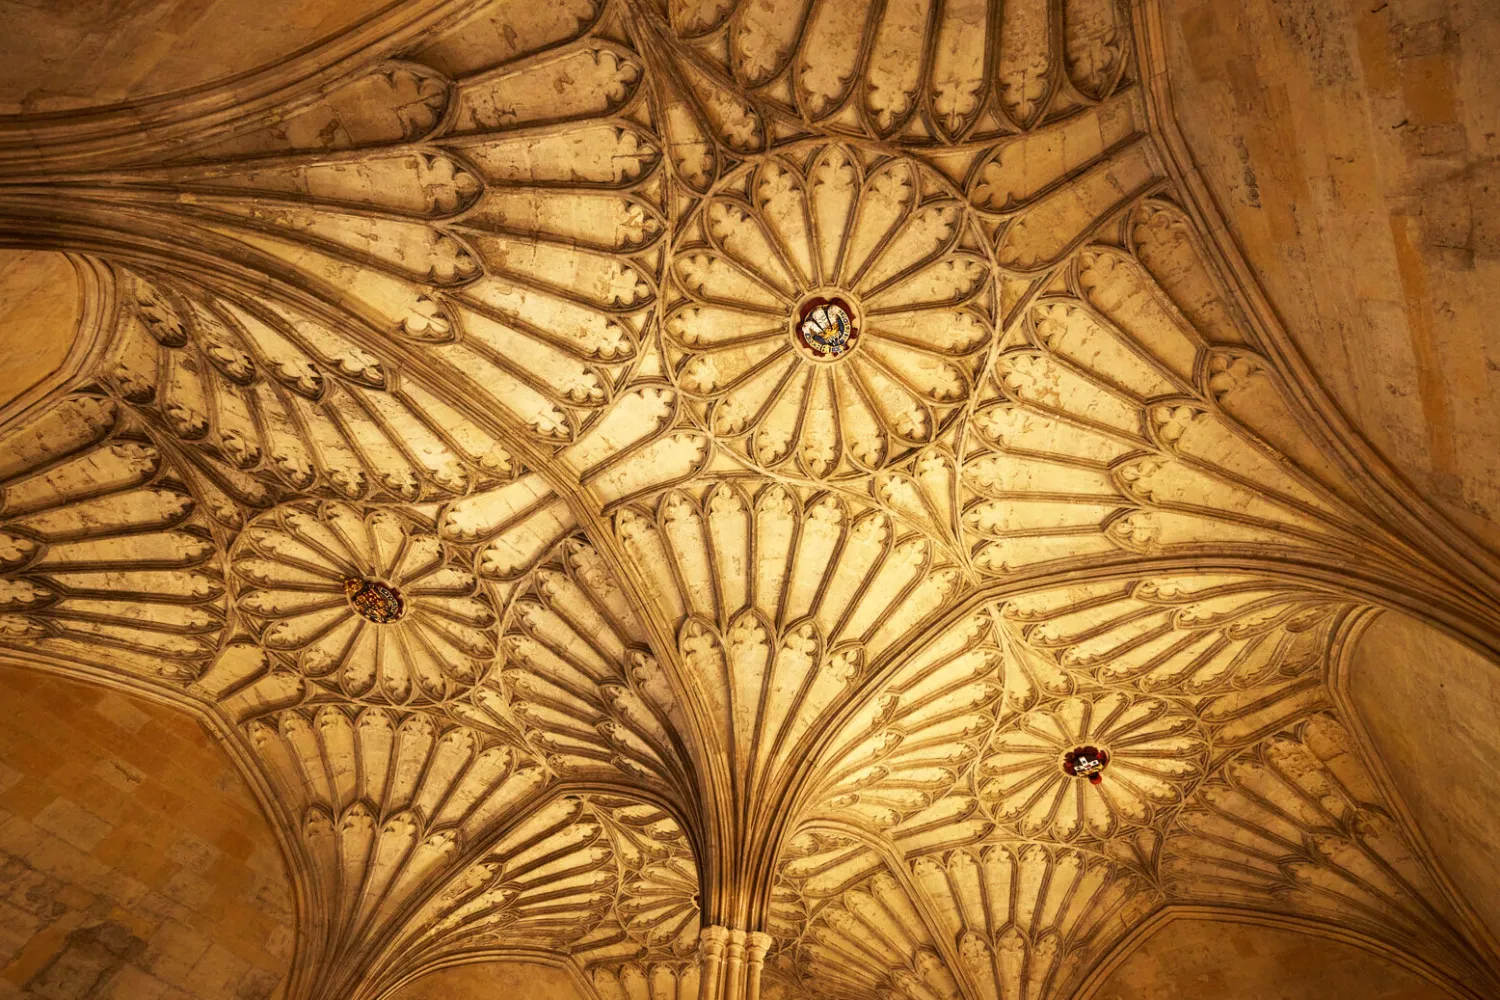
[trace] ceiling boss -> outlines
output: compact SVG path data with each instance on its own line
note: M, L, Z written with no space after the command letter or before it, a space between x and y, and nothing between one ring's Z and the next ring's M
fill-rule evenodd
M1355 5L1167 0L265 0L271 34L205 15L146 68L137 56L167 0L143 0L57 27L41 3L6 7L14 90L0 129L0 654L0 893L27 913L0 933L7 997L139 995L198 1000L1226 1000L1233 996L1500 1000L1500 835L1500 784L1446 781L1499 758L1500 572L1500 419L1487 424L1474 365L1484 310L1482 213L1465 213L1455 138L1480 136L1474 9L1500 3ZM1402 130L1388 87L1360 91L1382 66L1455 111ZM125 32L101 51L97 94L77 66L75 27ZM1274 79L1292 94L1322 87L1310 111L1241 97ZM1350 184L1333 151L1380 167L1380 184Z
M1109 756L1107 751L1091 746L1081 746L1069 751L1062 759L1062 768L1069 776L1086 778L1092 784L1099 785L1102 780L1102 773L1109 763Z
M962 411L995 328L994 263L985 237L960 190L920 161L853 144L808 142L734 170L704 201L674 242L663 324L671 374L703 428L754 465L825 480L854 478L881 469L938 440Z
M400 619L405 611L405 602L399 591L382 581L351 577L344 580L344 589L351 606L367 620L380 624L390 624Z
M802 301L793 319L792 331L797 346L814 361L838 361L856 348L860 336L856 309L841 295L814 295Z

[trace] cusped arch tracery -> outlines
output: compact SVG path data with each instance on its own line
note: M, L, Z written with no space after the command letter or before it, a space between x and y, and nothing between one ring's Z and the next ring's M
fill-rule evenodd
M260 623L259 641L269 652L316 687L357 703L395 704L443 702L466 693L484 676L496 654L496 610L460 553L447 549L435 534L389 510L360 511L347 505L328 503L316 505L284 505L248 524L232 562L240 583L235 602L241 613Z
M770 925L779 942L770 967L769 996L882 994L914 999L1012 996L1038 1000L1069 996L1090 966L1159 902L1160 895L1141 874L1099 855L1077 849L979 836L940 846L909 842L884 845L814 824L790 838L783 858Z
M1218 899L1354 922L1465 975L1484 959L1379 796L1348 774L1326 688L1328 645L1355 603L1432 589L1449 615L1483 619L1485 606L1386 520L1373 487L1330 445L1276 351L1247 321L1156 137L1125 8L1111 0L985 5L580 1L533 10L484 5L277 110L211 126L159 153L95 150L111 180L73 179L58 233L104 230L124 252L108 357L48 407L0 437L0 640L175 685L246 735L283 798L309 903L300 988L373 997L422 969L518 947L564 957L609 1000L692 994L698 925L722 920L773 933L765 994L964 1000L1066 997L1124 932L1165 901ZM0 186L5 228L33 236L51 217L34 189Z
M711 191L697 214L674 238L671 273L682 302L666 313L667 358L680 389L695 401L703 426L759 467L776 468L784 464L813 479L845 478L876 470L940 436L967 401L982 353L993 338L997 299L987 247L960 191L918 160L886 157L860 146L800 144L729 174ZM820 352L811 348L803 330L809 307L833 302L854 328Z
M500 655L495 669L457 711L478 724L521 734L558 774L573 780L639 783L668 792L686 809L692 805L693 772L683 711L652 648L637 612L588 539L576 534L557 543L524 577L517 580L501 626Z
M667 108L682 108L694 100L705 108L704 121L694 130L685 122L672 122L674 140L730 151L755 150L779 132L798 128L850 132L912 145L993 141L1092 105L1130 86L1131 40L1128 13L1112 0L1085 0L1064 5L1020 4L998 9L969 3L939 7L917 3L875 6L806 0L786 0L768 5L728 2L683 2L646 10L659 42L683 66L660 99ZM681 166L686 179L714 162L711 158Z
M224 635L227 608L222 549L209 520L192 494L183 463L172 451L156 444L125 407L107 396L72 392L7 429L0 441L5 463L0 469L0 572L0 636L9 644L49 651L65 659L111 660L120 670L177 684L194 679Z
M373 997L418 969L451 962L488 949L531 948L571 958L583 966L656 958L682 959L688 938L696 938L697 872L692 847L673 813L629 793L573 792L538 756L479 727L456 724L438 714L373 706L356 711L327 704L318 710L295 709L249 723L246 732L301 827L298 845L311 899L302 971L311 981Z

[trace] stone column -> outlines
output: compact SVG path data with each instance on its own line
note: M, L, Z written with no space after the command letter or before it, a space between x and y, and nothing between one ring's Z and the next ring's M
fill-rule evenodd
M702 929L700 935L700 1000L719 1000L720 994L723 952L729 937L729 930L721 926L709 926Z
M746 959L746 983L745 1000L760 1000L761 975L766 955L773 941L769 934L757 931L747 934Z
M747 1000L744 996L744 969L746 932L740 929L732 929L729 934L724 967L725 985L724 1000Z
M702 928L700 936L700 984L698 1000L759 1000L762 971L766 955L772 943L771 936L763 932L750 932L718 926Z

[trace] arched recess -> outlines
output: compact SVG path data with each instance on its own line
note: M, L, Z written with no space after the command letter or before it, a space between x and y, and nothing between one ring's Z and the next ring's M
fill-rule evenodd
M1337 568L1305 561L1243 557L1231 559L1188 556L1102 560L1088 569L1035 575L974 588L915 633L907 636L867 667L855 692L839 705L802 761L788 807L781 815L782 828L795 824L828 788L818 785L818 774L861 715L890 690L906 668L919 663L922 650L932 648L990 607L1017 601L1027 606L1016 615L1017 623L1039 627L1052 614L1062 616L1071 603L1084 612L1046 644L1060 654L1075 640L1064 639L1069 630L1087 636L1085 626L1107 630L1109 616L1121 612L1100 598L1099 588L1117 587L1126 592L1145 586L1162 605L1156 612L1168 616L1172 605L1192 604L1195 586L1218 586L1227 581L1246 591L1264 591L1270 603L1319 604L1342 613L1373 604L1418 609L1420 597L1397 581L1379 579L1355 566ZM1281 695L1257 706L1247 704L1235 738L1248 741L1305 712L1321 695L1321 683L1312 672L1298 679L1286 670L1276 684ZM1095 671L1108 668L1111 683L1177 656L1190 667L1196 653L1191 646L1164 652L1120 637L1089 654L1088 666ZM1432 601L1427 609L1434 619L1479 641L1494 637L1485 622L1445 614ZM1207 625L1231 627L1237 615L1223 605L1187 627L1174 617L1171 635ZM976 672L973 679L1001 681L1004 669L992 666ZM1130 654L1130 664L1114 663L1114 657Z
M1371 754L1377 775L1389 785L1388 793L1408 811L1408 822L1421 836L1436 862L1481 922L1492 951L1500 934L1500 838L1493 819L1500 811L1500 768L1500 664L1453 638L1409 616L1388 610L1358 621L1346 644L1334 679L1336 691Z
M1078 995L1078 1000L1233 1000L1243 997L1264 996L1287 1000L1327 1000L1332 997L1356 996L1377 1000L1441 1000L1472 995L1446 986L1440 978L1406 956L1365 937L1315 922L1240 911L1198 907L1169 907L1146 922L1097 967Z
M553 956L528 956L497 958L438 969L422 975L388 993L385 1000L488 1000L493 997L504 997L516 1000L593 1000L594 992L572 963Z
M28 995L95 997L178 995L211 1000L229 996L260 1000L276 994L286 976L294 947L293 897L278 840L234 763L208 731L186 713L112 688L85 684L9 663L0 665L0 839L6 893L3 905L6 934L0 940L0 980Z
M813 997L864 1000L868 998L996 997L1053 1000L1073 998L1089 967L1158 904L1159 894L1144 880L1101 855L1060 844L959 831L933 837L931 829L888 840L845 823L817 821L801 826L782 852L768 930L776 942L766 963L764 996L778 1000Z
M109 269L90 257L35 249L0 249L0 424L46 395L83 368L106 331L113 315L113 282Z

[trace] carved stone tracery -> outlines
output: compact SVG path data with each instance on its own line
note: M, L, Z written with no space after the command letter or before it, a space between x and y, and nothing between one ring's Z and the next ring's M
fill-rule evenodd
M1338 925L1410 955L1443 981L1491 990L1495 956L1362 770L1328 689L1330 643L1352 609L1399 605L1493 650L1500 644L1495 591L1388 514L1395 501L1325 433L1269 331L1244 309L1173 151L1126 7L1111 0L991 4L578 0L538 10L510 2L459 4L425 34L398 36L328 82L152 145L42 135L40 164L0 167L0 238L86 252L113 281L97 289L101 347L67 383L0 428L0 645L205 707L256 761L305 906L287 998L375 997L441 964L530 948L561 957L600 998L1062 1000L1150 915L1173 905L1224 905Z

